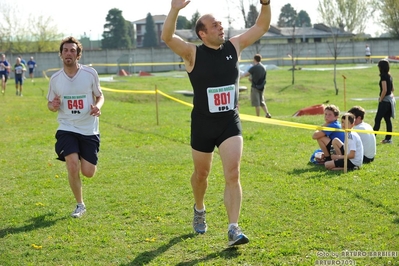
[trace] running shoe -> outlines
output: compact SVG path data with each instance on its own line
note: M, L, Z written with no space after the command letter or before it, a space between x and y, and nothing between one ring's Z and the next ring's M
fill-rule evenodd
M82 215L86 212L86 208L85 205L81 204L77 204L76 209L74 211L71 215L73 218L78 218L82 217Z
M245 244L249 242L249 240L246 235L242 233L241 229L237 226L235 226L229 230L228 233L228 245L231 246L240 245Z
M392 144L392 140L389 140L385 139L380 142L383 144Z
M266 116L266 118L272 118L271 114L269 113L267 113Z
M204 234L207 230L207 226L205 218L206 218L206 211L200 212L196 211L195 207L195 203L194 206L194 210L193 227L194 231L199 234Z

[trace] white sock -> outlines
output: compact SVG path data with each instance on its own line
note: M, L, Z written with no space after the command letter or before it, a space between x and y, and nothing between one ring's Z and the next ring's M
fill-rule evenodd
M201 213L205 211L205 206L204 204L204 208L200 210L195 207L195 209L196 211Z
M229 223L228 230L230 230L234 227L238 227L238 223L231 223L230 225Z

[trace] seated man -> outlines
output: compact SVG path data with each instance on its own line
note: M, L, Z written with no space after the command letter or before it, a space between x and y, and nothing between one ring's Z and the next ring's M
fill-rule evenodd
M318 140L317 141L324 155L325 161L330 161L331 157L330 152L332 144L332 139L337 138L344 142L345 135L343 131L325 130L316 130L311 138ZM341 129L341 125L338 119L340 112L338 108L334 105L327 105L324 109L324 116L325 122L321 127L327 127Z
M363 160L363 164L369 163L373 161L376 154L376 139L375 134L371 133L365 133L357 132L359 135L361 139L363 146L364 153ZM365 113L365 109L360 106L353 106L348 112L353 114L355 116L355 120L353 129L372 131L374 131L372 126L369 124L363 121Z
M348 150L347 152L347 169L350 170L358 169L362 165L363 159L363 146L360 137L357 132L352 131L347 133L348 134L347 145ZM337 138L332 140L332 144L335 150L336 154L331 155L332 160L325 162L325 168L329 170L340 170L344 169L345 157L344 142ZM352 113L348 113L344 115L343 114L341 123L342 123L344 129L346 129L345 123L345 119L348 119L348 129L353 128L355 119L354 115Z

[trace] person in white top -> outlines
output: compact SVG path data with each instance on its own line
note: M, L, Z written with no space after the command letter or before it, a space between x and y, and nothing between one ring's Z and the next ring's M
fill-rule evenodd
M358 169L362 165L363 159L363 147L362 142L358 133L354 131L350 131L348 134L348 140L347 163L347 170L353 170ZM345 157L344 143L338 138L334 138L332 142L334 149L336 154L331 155L331 161L325 161L325 168L329 170L340 170L344 169ZM345 113L341 118L342 129L346 129L346 124L345 120L348 119L348 129L353 128L355 119L354 115L351 113Z
M104 102L104 97L100 87L99 77L95 69L79 64L78 61L81 57L83 48L80 42L73 37L67 37L61 41L59 52L64 67L51 76L47 98L48 102L48 109L53 112L58 112L58 121L59 125L55 136L56 140L55 150L59 160L66 162L66 166L68 173L69 184L76 200L77 205L71 216L77 218L81 217L87 210L83 201L82 184L80 177L80 172L87 177L92 177L96 173L100 141L99 122L100 110Z
M375 134L371 133L367 133L357 132L359 135L362 141L364 153L363 162L363 164L373 162L376 154L376 139ZM370 131L370 132L374 131L371 125L363 121L364 119L365 113L365 109L360 106L353 106L348 112L353 114L355 116L355 120L353 129L364 130Z
M370 48L368 44L366 44L365 53L366 63L372 63L371 60L371 52Z

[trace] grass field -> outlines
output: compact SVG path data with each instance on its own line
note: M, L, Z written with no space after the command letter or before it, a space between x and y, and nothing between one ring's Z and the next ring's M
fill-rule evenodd
M399 217L398 136L394 136L392 145L378 144L376 160L357 172L326 171L323 167L307 163L317 144L311 138L312 130L265 123L243 121L244 149L241 168L241 181L243 188L243 201L240 224L250 241L247 245L231 248L227 248L227 219L223 201L224 182L221 163L216 150L206 198L208 231L205 235L195 235L191 227L193 199L189 180L192 170L191 150L189 145L190 107L159 95L158 124L154 94L130 92L157 89L182 101L191 103L192 98L174 92L192 89L184 71L145 77L114 77L114 82L102 82L103 87L124 92L104 91L105 101L100 119L101 141L98 170L95 178L83 180L85 202L88 209L84 217L75 220L69 216L76 205L68 184L65 165L55 159L54 147L57 124L55 114L47 110L46 99L48 81L44 79L26 80L23 97L16 97L13 80L9 80L6 94L0 97L0 265L231 265L335 265L399 265ZM367 110L366 119L372 126L377 103L379 77L377 66L367 69L337 70L339 94L335 95L332 71L296 71L295 85L291 85L291 72L284 69L269 71L266 93L267 103L274 121L287 121L310 125L323 124L323 116L292 117L301 108L328 101L339 106L342 112L354 105L361 105ZM240 95L240 114L254 115L247 93ZM391 73L395 79L399 79L399 69L393 66ZM399 122L394 118L393 124L395 135L399 128ZM249 82L244 78L240 84L249 87ZM375 98L358 102L359 98ZM376 140L381 141L384 136L379 134ZM345 95L342 75L345 75ZM383 121L381 131L386 129ZM392 251L384 254L379 251Z

